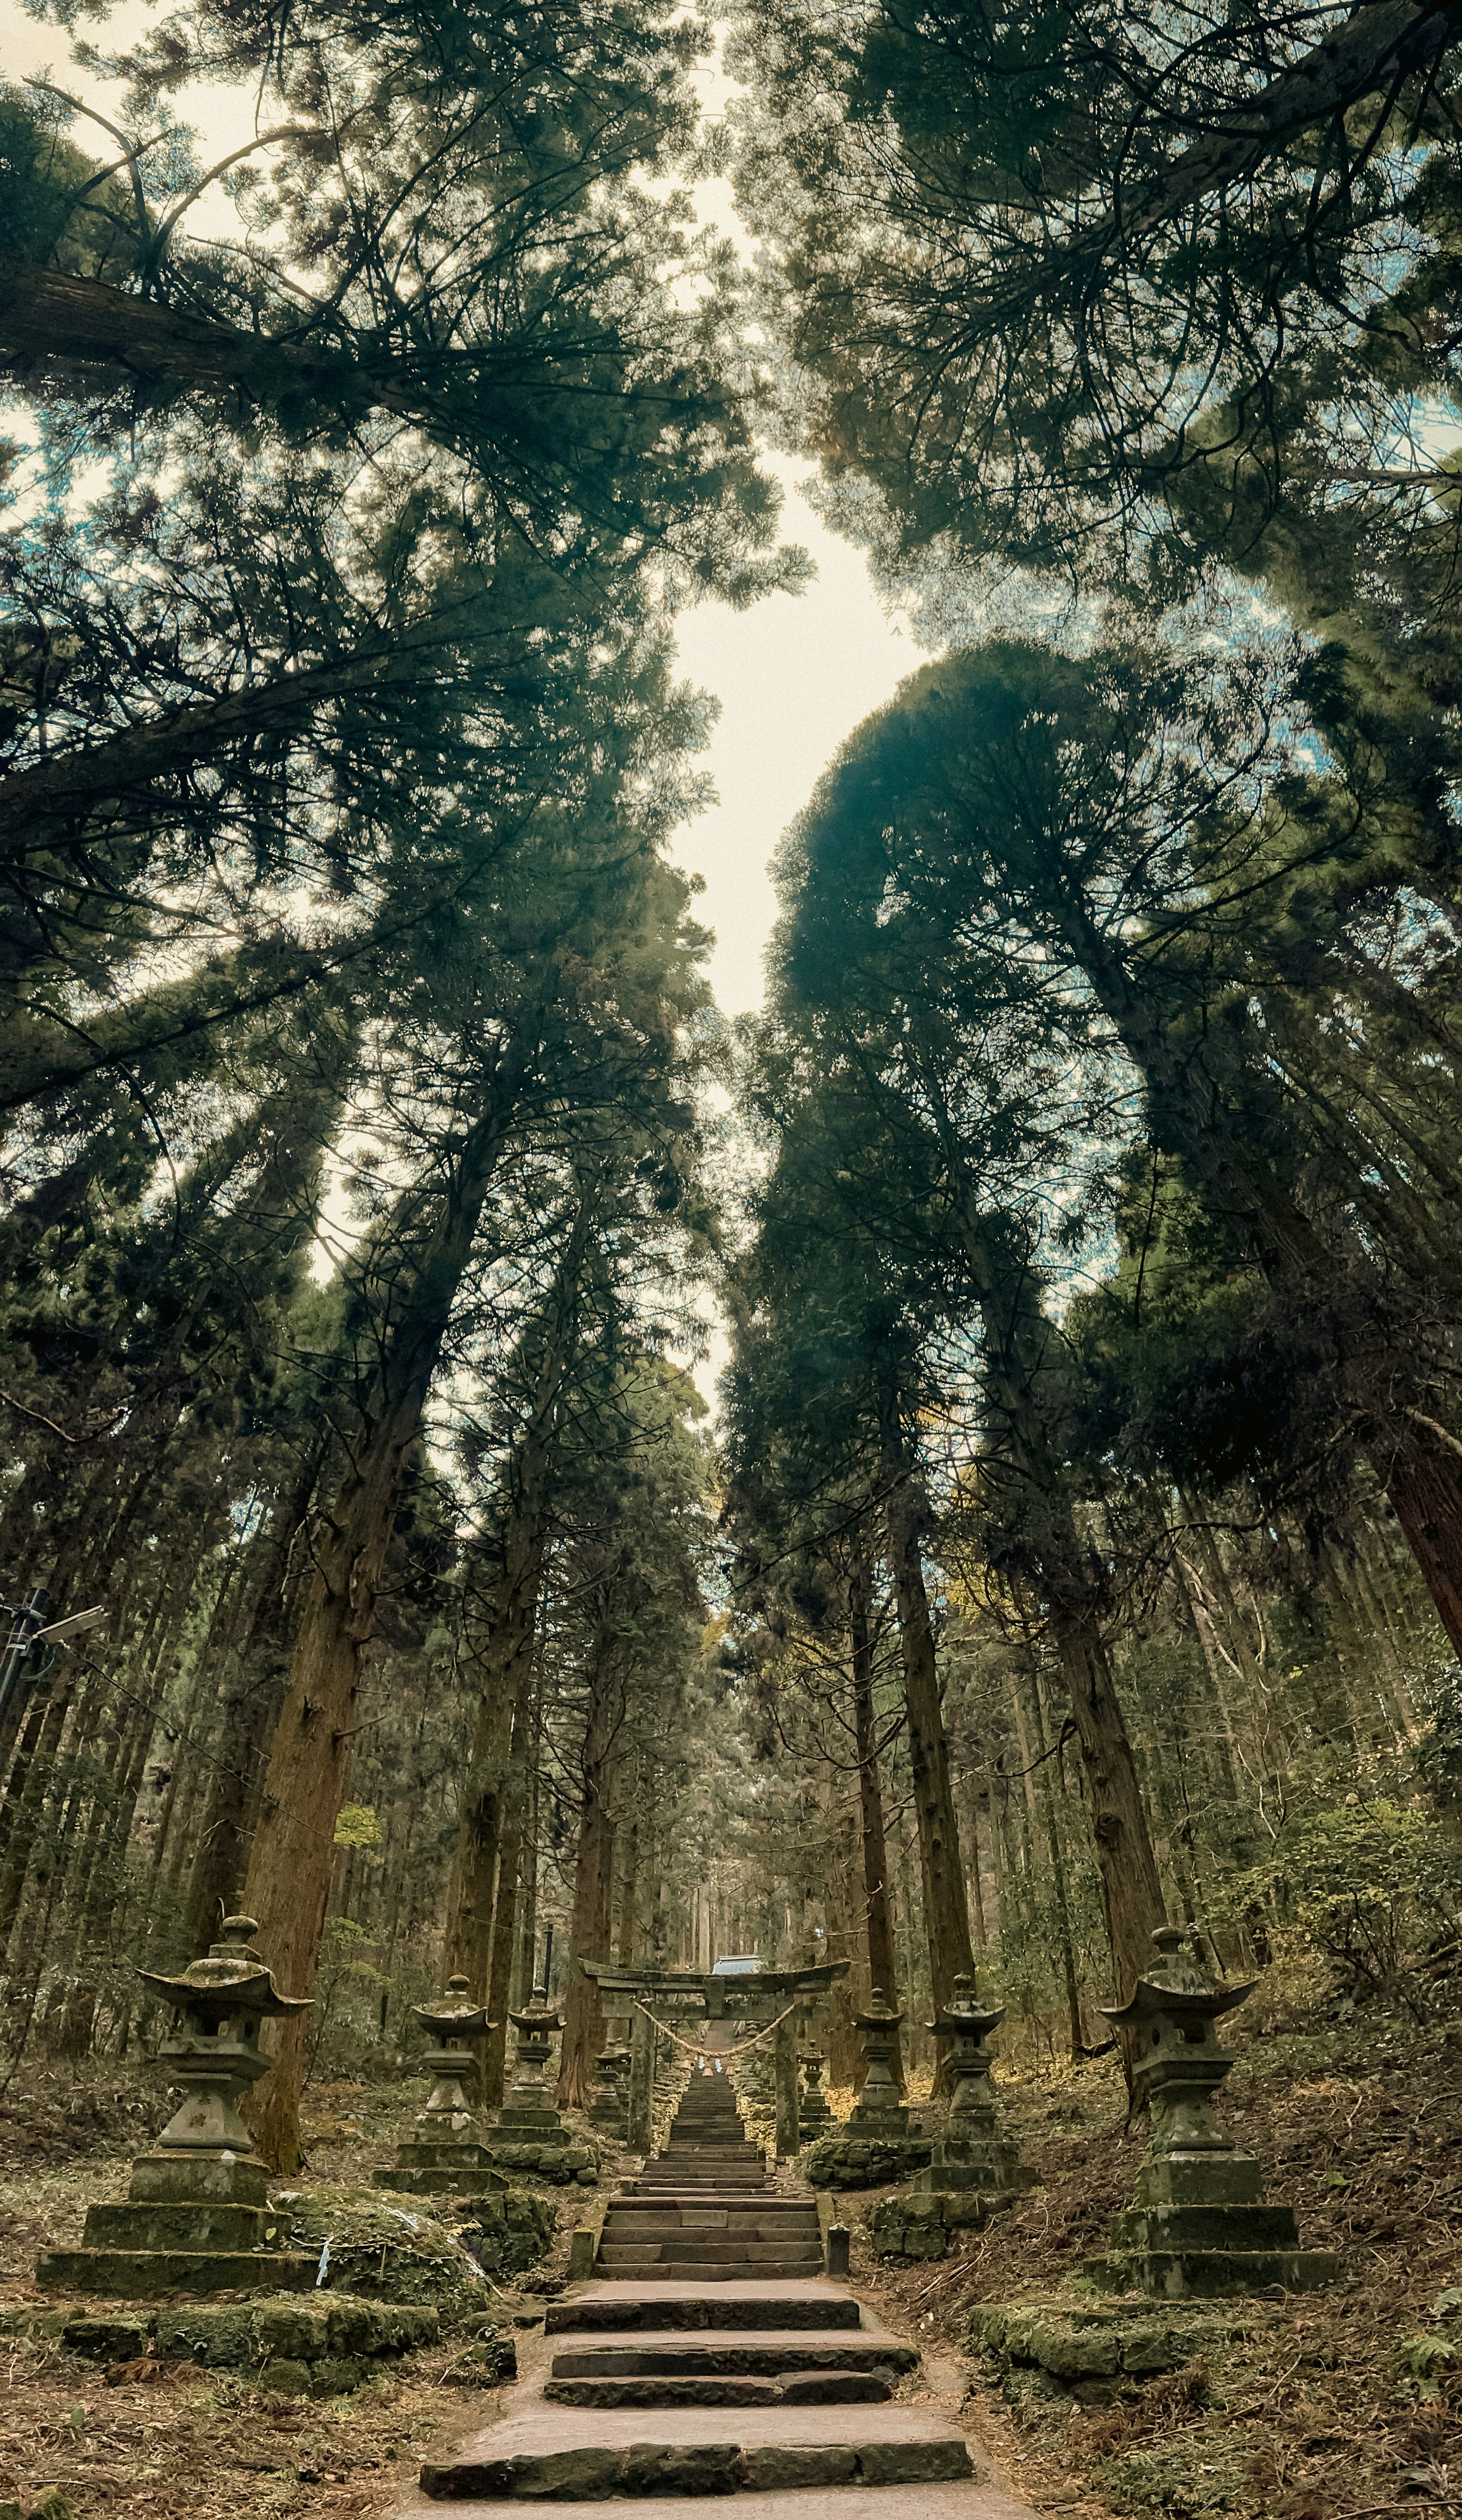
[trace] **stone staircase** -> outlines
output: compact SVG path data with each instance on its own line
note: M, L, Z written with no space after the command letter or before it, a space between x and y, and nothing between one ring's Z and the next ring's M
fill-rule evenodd
M427 2498L487 2508L504 2499L551 2500L571 2512L606 2498L812 2491L807 2520L857 2520L864 2488L889 2488L884 2520L1028 2520L1026 2509L977 2478L965 2438L945 2410L927 2404L891 2404L902 2381L920 2372L920 2354L870 2320L854 2296L823 2278L816 2204L771 2190L763 2158L745 2138L726 2076L693 2076L672 2127L665 2153L627 2181L607 2210L594 2282L550 2303L545 2318L548 2368L524 2376L502 2421L421 2474Z
M729 2077L709 2073L692 2076L671 2127L666 2149L629 2182L607 2209L596 2263L598 2273L643 2280L728 2281L757 2276L809 2275L821 2270L821 2248L816 2204L775 2194L769 2189L766 2161L744 2133Z

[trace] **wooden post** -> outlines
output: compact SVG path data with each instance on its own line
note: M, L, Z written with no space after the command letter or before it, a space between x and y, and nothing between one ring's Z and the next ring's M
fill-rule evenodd
M651 2143L651 2117L654 2076L654 2026L647 2012L637 2003L632 2013L630 2077L626 2142L629 2150L643 2157L649 2154Z
M774 2046L775 2102L775 2149L778 2162L791 2160L800 2149L796 2018L794 2012L789 2011L776 2023Z

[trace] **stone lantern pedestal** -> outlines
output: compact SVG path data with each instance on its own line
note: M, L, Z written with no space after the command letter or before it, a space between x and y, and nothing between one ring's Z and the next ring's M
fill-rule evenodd
M269 2058L259 2051L259 2022L302 2012L308 2004L277 1993L270 1970L253 1947L254 1920L238 1915L223 1922L219 1940L176 1980L142 1972L143 1984L177 2007L174 2025L156 2059L167 2081L184 2087L185 2098L151 2152L136 2161L126 2202L89 2207L80 2249L44 2252L37 2261L37 2279L45 2286L145 2300L179 2288L198 2293L238 2289L305 2290L316 2283L318 2257L289 2255L275 2244L283 2223L267 2207L268 2174L237 2110L236 2098L268 2070Z
M1224 2133L1215 2113L1215 2095L1235 2060L1218 2048L1215 2023L1253 1993L1252 1985L1213 1992L1184 1949L1186 1934L1167 1926L1153 1934L1154 1958L1126 2006L1101 2007L1117 2026L1133 2034L1138 2059L1133 2070L1133 2095L1151 2105L1152 2141L1135 2182L1134 2204L1112 2219L1109 2256L1086 2263L1085 2273L1109 2289L1140 2291L1167 2298L1256 2291L1279 2284L1290 2291L1314 2288L1338 2277L1341 2261L1329 2252L1302 2251L1293 2208L1263 2202L1262 2167Z
M627 2131L631 2051L627 2033L628 2015L615 2007L624 1999L607 1996L603 1998L603 2043L596 2061L596 2083L587 2112L590 2122L617 2144L624 2144Z
M823 2052L810 2044L800 2048L799 2058L804 2084L799 2098L799 2128L801 2142L805 2146L816 2141L837 2125L820 2086L820 2079L825 2061Z
M915 2189L948 2193L975 2191L988 2196L1010 2195L1039 2183L1039 2173L1020 2162L1018 2148L1005 2126L992 2078L993 2057L987 2041L1003 2019L1003 2008L985 2010L976 2003L973 1978L963 1975L955 1977L953 2001L927 2026L934 2035L953 2041L948 2062L955 2084L947 2130L935 2145L933 2163L912 2182Z
M507 2101L492 2120L494 2157L511 2167L533 2166L519 2156L568 2146L575 2139L557 2112L546 2076L554 2038L563 2027L558 2013L549 2006L544 1989L535 1989L533 2004L520 2013L509 2013L516 2034L516 2074Z
M435 2035L435 2044L421 2060L434 2077L433 2088L411 2139L399 2146L394 2167L375 2173L372 2183L379 2188L418 2194L479 2197L508 2184L493 2168L491 2152L477 2140L475 2121L462 2086L473 2063L469 2040L486 2035L493 2027L484 2008L472 2005L467 1979L453 1977L439 2005L413 2007L414 2016Z
M883 2141L908 2139L910 2131L909 2110L902 2102L890 2069L904 2013L893 2011L881 1990L873 1990L867 2014L852 2016L863 2038L866 2069L863 2089L843 2131L849 2138Z

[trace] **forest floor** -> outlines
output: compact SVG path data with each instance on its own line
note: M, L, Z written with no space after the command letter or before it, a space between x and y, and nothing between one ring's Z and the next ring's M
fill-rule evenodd
M886 2323L962 2361L971 2382L962 2420L1034 2507L1090 2516L1261 2514L1264 2520L1380 2520L1383 2514L1462 2514L1462 2042L1440 2031L1377 2022L1244 2042L1225 2097L1225 2123L1266 2165L1270 2195L1296 2205L1304 2245L1339 2251L1346 2277L1326 2292L1230 2305L1186 2367L1154 2380L1039 2393L982 2357L969 2332L974 2304L1060 2299L1084 2258L1100 2252L1108 2216L1129 2200L1143 2138L1126 2131L1122 2083L1110 2060L1002 2079L1009 2118L1044 2182L940 2263L880 2268L858 2242L856 2219L873 2195L849 2197L855 2286ZM270 2395L232 2375L177 2364L145 2385L81 2363L51 2340L0 2333L0 2502L60 2487L81 2520L133 2511L155 2520L244 2520L306 2509L326 2520L388 2510L426 2452L495 2414L499 2393L464 2384L458 2345L448 2340L348 2397L319 2403ZM157 2119L155 2075L93 2066L37 2066L17 2076L0 2103L0 2312L38 2299L32 2272L38 2248L77 2241L88 2203L119 2194ZM421 2084L337 2083L310 2095L310 2185L362 2186L421 2104ZM502 2327L530 2335L566 2268L568 2231L584 2213L582 2190L561 2197L558 2241L545 2265L488 2297Z
M1038 2507L1093 2515L1243 2513L1274 2520L1379 2520L1382 2514L1462 2514L1462 2035L1393 2020L1243 2040L1219 2108L1228 2131L1264 2164L1268 2196L1297 2208L1303 2246L1339 2252L1344 2279L1316 2293L1202 2306L1203 2346L1182 2368L1147 2382L1085 2382L1073 2393L1025 2370L1001 2371L970 2334L974 2304L1062 2300L1083 2260L1102 2253L1109 2216L1130 2201L1146 2132L1126 2129L1125 2090L1113 2059L1002 2080L1002 2101L1043 2182L936 2263L880 2268L854 2237L853 2281L881 2318L923 2342L940 2338L972 2357L965 2423L1016 2488ZM847 2199L850 2223L871 2196Z
M463 2367L461 2340L445 2339L349 2396L316 2402L265 2392L243 2375L165 2363L146 2383L108 2376L48 2339L3 2332L5 2311L43 2300L32 2273L39 2249L78 2244L88 2204L124 2195L133 2158L147 2148L160 2114L155 2073L89 2065L22 2069L0 2106L0 2498L29 2510L44 2488L59 2488L80 2520L136 2512L151 2520L254 2520L306 2509L321 2520L383 2512L399 2499L422 2456L468 2426L490 2421L502 2399ZM413 2083L337 2083L308 2093L305 2124L310 2187L361 2188L407 2133L428 2086ZM585 2190L561 2193L558 2241L541 2266L483 2296L503 2330L527 2332L543 2320L542 2291L566 2273L569 2228L583 2218Z

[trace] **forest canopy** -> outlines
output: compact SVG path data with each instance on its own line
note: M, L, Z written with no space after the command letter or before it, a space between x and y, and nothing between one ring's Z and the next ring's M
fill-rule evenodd
M1188 1925L1214 1977L1270 1973L1275 2002L1445 2015L1462 1981L1462 1333L1458 547L1462 18L1430 0L1147 11L748 0L716 23L654 0L374 9L367 0L202 0L111 44L103 8L34 0L71 65L0 88L0 1039L4 1660L0 1667L0 1935L9 2056L116 2057L156 2025L136 1970L177 1968L242 1907L283 1986L322 2007L279 2030L249 2122L272 2168L298 2166L302 2094L332 2064L384 2072L418 2004L460 1974L494 2020L477 2096L502 2102L507 2017L545 1976L567 2009L558 2096L583 2108L606 2029L588 1962L839 1956L829 2081L852 2092L855 2009L881 1989L907 2013L900 2072L931 2062L925 2015L976 1967L1029 2054L1090 2059L1166 1916ZM716 1009L691 855L714 698L679 679L682 616L807 587L769 458L796 457L928 656L841 744L775 850L765 1006L733 1026ZM217 96L252 99L253 138L214 155L201 137ZM703 185L731 174L738 230L707 225Z

